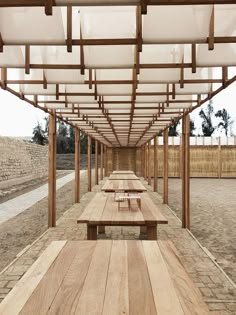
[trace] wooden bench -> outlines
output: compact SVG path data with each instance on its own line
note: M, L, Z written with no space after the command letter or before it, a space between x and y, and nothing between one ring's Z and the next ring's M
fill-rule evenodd
M97 226L135 226L146 227L147 236L148 240L157 240L157 224L167 224L168 222L166 218L162 215L158 209L158 206L154 204L150 198L147 193L142 194L141 201L142 205L141 210L137 204L132 205L131 210L128 209L128 207L119 211L118 203L114 199L114 194L108 193L105 194L100 192L96 194L94 198L91 201L86 207L83 212L78 219L77 223L87 223L87 238L90 240L97 240Z
M102 188L102 191L110 192L114 192L118 190L121 190L127 192L142 192L146 191L146 189L140 180L107 180L104 184Z
M107 315L121 314L160 315L209 315L210 313L199 292L189 277L180 261L175 248L171 242L165 241L137 241L102 240L98 241L56 241L51 243L2 302L0 308L0 315L30 315L34 314L67 315L78 314L83 315L92 314L96 315L100 314Z

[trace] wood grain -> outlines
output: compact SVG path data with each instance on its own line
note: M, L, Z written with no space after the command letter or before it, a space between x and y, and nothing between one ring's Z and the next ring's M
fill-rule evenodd
M102 315L111 315L129 314L129 304L128 281L128 273L127 250L127 241L114 241L112 247L108 275L108 279L106 289L106 293L105 297L103 310Z
M50 244L49 246L37 260L29 269L27 272L2 302L0 305L0 315L18 315L33 292L36 288L39 283L62 249L65 245L67 241L58 241Z
M127 241L128 255L128 268L129 272L128 274L129 296L129 314L132 315L157 315L157 314L153 297L152 289L150 283L148 271L144 255L142 244L138 242Z

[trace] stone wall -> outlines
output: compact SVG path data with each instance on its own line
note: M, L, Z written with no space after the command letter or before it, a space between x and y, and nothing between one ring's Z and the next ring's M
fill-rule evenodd
M47 174L48 164L48 147L39 145L22 140L14 138L6 137L0 137L0 188L6 187L12 185L21 183L25 181L34 179L42 177Z

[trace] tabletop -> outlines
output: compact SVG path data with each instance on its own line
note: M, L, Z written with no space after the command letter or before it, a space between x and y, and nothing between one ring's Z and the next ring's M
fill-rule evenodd
M136 180L110 180L108 179L104 184L102 188L102 191L114 192L118 190L122 190L128 192L130 191L143 192L147 190L141 182L142 181Z
M141 196L141 210L136 202L131 202L131 209L128 209L127 202L123 202L119 211L117 200L115 201L113 193L106 193L98 192L94 197L89 203L86 207L83 212L80 216L77 221L79 223L87 223L96 225L100 224L107 225L139 225L166 224L168 223L167 219L163 216L158 207L151 199L147 193L143 193Z
M117 171L113 171L112 174L134 174L134 172L129 170L115 170Z
M7 296L0 305L0 315L35 315L39 314L64 315L78 314L83 315L93 314L114 315L118 314L163 315L205 315L209 314L206 306L202 300L200 295L185 271L171 242L163 241L138 241L103 240L99 241L53 241Z
M134 174L112 174L109 176L109 180L139 180L141 179Z

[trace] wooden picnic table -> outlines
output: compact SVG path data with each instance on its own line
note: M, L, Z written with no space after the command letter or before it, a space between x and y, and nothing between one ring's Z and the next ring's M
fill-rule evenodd
M78 219L77 223L87 223L87 238L90 240L97 240L97 226L135 226L146 227L147 237L150 240L157 240L157 224L166 224L168 223L167 219L163 216L159 210L157 205L153 203L153 202L147 193L142 194L141 199L141 210L136 202L131 205L131 209L128 208L128 205L125 205L119 209L118 201L117 203L114 198L114 194L110 193L103 193L99 192L94 197L86 207L83 212Z
M97 315L133 314L142 315L209 315L210 313L198 290L194 285L181 263L174 245L168 241L136 241L103 240L99 241L53 241L10 292L0 305L0 315L7 315L66 315L86 315L90 314Z
M129 170L115 170L117 171L113 171L112 174L134 174L134 172Z
M134 174L111 174L109 178L109 180L139 180L141 179Z
M110 192L114 192L118 190L122 190L126 192L142 192L146 191L146 189L142 183L138 180L110 180L108 179L104 184L102 188L102 191Z

